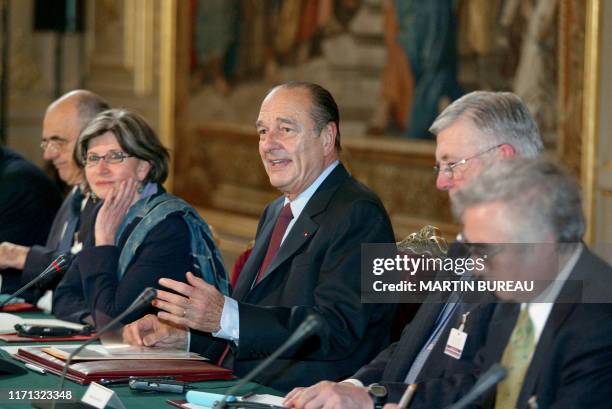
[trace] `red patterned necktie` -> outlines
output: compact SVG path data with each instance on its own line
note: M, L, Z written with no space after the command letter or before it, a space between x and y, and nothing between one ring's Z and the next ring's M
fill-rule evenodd
M266 254L257 277L256 282L258 284L264 276L265 272L277 253L280 247L282 239L286 231L289 224L293 218L290 205L288 202L283 208L276 222Z

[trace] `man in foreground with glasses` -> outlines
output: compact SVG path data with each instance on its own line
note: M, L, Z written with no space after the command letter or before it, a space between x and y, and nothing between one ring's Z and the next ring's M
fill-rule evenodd
M493 308L491 304L474 305L461 302L459 296L451 297L446 304L426 302L419 309L413 320L405 327L399 341L391 345L349 379L341 383L323 382L306 389L298 388L287 395L286 405L301 408L315 409L321 407L352 407L371 408L374 403L381 406L387 401L397 402L406 384L416 383L428 379L450 376L471 371L472 359L484 342ZM476 91L466 95L452 103L436 119L429 130L436 136L436 188L448 192L451 197L485 169L513 157L535 158L543 153L543 145L535 122L524 103L512 93ZM470 317L464 322L465 332L470 333L459 360L444 353L451 329L459 326L468 311ZM449 257L459 256L460 251L456 243L449 250ZM381 389L377 382L384 384Z
M561 166L551 161L519 159L491 167L453 197L453 212L463 223L465 240L471 243L494 244L499 251L487 260L487 268L478 274L490 282L534 281L533 290L517 291L497 290L495 296L506 302L497 304L490 322L485 346L478 352L472 372L445 379L430 380L419 385L411 408L445 407L464 395L494 363L499 362L508 371L500 383L475 401L475 407L488 407L497 409L530 408L610 408L612 393L612 268L588 249L582 242L585 227L580 188Z
M83 194L81 189L84 180L81 169L77 165L73 156L74 148L80 132L94 116L110 107L102 98L86 90L75 90L64 95L48 106L43 122L43 133L41 145L44 159L52 162L58 172L60 179L72 188L70 192L64 200L54 220L44 246L35 245L30 247L7 242L0 243L0 268L10 267L22 271L18 280L18 286L29 282L39 274L54 260L61 254L68 252L77 253L78 246L73 249L74 235L78 230L79 220L82 208ZM36 301L42 294L44 290L54 287L57 281L43 283L30 296L32 301Z
M480 273L488 281L507 281L532 280L536 283L532 291L496 291L497 297L505 302L496 306L488 331L486 342L476 356L474 370L454 377L430 380L418 385L410 409L446 407L466 394L493 364L500 363L505 369L505 377L475 398L470 408L520 409L549 408L609 408L612 394L612 268L588 249L582 241L585 227L580 188L560 165L547 160L515 160L486 170L472 183L453 197L453 212L464 224L464 237L469 246L478 251L484 248L482 244L495 246L498 252L487 260L487 268ZM397 409L398 405L388 405L384 409Z

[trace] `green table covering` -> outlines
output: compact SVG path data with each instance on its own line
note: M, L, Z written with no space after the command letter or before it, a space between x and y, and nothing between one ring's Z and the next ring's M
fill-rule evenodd
M59 377L49 373L44 375L28 370L28 374L20 375L0 375L0 409L31 408L30 401L26 399L22 400L10 399L23 394L16 391L32 391L57 390L59 382ZM127 385L112 386L127 409L145 409L172 408L165 401L169 399L175 400L184 399L184 395L163 393L131 391ZM227 389L236 384L237 380L230 381L215 381L191 382L190 385L195 386L194 390L218 393L224 393ZM238 394L250 392L265 393L281 396L282 394L273 389L252 383L248 383ZM64 389L72 392L72 396L80 399L87 389L87 385L80 385L67 379ZM29 318L52 318L53 316L38 312L36 313L21 313L17 315ZM2 350L2 357L23 366L21 362L7 357L6 353ZM14 343L8 344L0 340L0 346L21 345ZM33 346L42 344L28 343L23 345Z

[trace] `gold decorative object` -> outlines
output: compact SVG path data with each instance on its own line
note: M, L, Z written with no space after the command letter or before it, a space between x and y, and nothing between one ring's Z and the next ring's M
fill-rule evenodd
M596 192L598 184L597 177L597 167L599 124L600 73L600 54L599 50L602 45L602 32L601 23L602 17L601 0L588 0L587 5L587 14L585 48L583 115L581 180L582 184L584 209L587 227L583 240L588 244L593 243L596 229Z
M427 225L418 231L409 235L401 241L396 244L399 252L410 252L417 255L426 254L435 257L443 257L447 255L448 247L446 240L442 236L441 232L436 226Z
M151 96L154 90L154 52L155 16L155 3L151 0L137 0L135 12L135 30L134 34L135 48L134 73L134 91L136 95L144 97ZM161 3L166 5L166 2Z

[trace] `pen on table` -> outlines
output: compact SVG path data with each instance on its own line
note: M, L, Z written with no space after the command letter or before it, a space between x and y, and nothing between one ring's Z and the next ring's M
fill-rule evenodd
M46 374L46 370L43 368L33 364L29 363L25 363L25 367L31 370L40 374L44 375Z
M410 384L406 389L400 400L398 405L400 409L406 409L409 405L414 395L417 388L417 384Z
M528 401L529 409L538 409L537 397L538 396L534 395L530 397Z
M129 382L130 378L120 378L110 379L102 378L97 382L100 384L104 386L118 384L122 383L126 383L127 384Z
M98 383L104 386L111 385L115 385L123 383L129 383L129 381L133 380L152 381L175 380L175 376L167 376L149 377L145 377L131 376L124 378L111 378L109 379L105 378L101 378Z
M240 400L245 400L251 397L255 396L255 392L253 391L251 391L249 392L244 395L240 397Z

